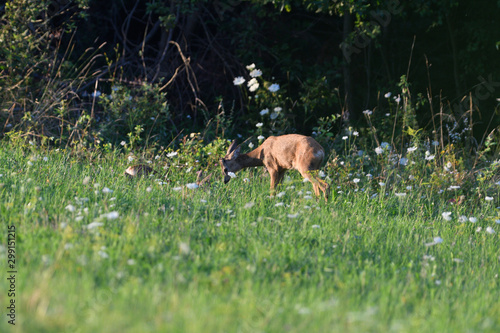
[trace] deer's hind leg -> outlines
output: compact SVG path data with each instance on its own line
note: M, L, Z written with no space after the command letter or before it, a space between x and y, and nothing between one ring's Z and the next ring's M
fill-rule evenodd
M324 198L325 196L325 201L328 199L329 195L329 186L327 182L321 179L317 176L318 170L299 170L299 171L304 178L309 180L311 182L316 196L320 197L320 191L323 192Z

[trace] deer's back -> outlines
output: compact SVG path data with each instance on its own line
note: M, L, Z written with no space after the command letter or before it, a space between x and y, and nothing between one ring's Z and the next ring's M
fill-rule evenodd
M272 136L266 139L262 145L262 153L265 161L271 162L271 160L282 168L289 169L296 169L305 168L310 170L319 168L324 158L324 151L320 144L311 137L297 134L287 134L289 135L276 136Z

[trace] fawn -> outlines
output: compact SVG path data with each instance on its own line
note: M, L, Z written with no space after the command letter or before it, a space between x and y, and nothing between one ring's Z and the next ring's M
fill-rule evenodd
M320 190L322 191L326 200L329 194L329 185L317 176L317 172L324 158L325 153L321 145L311 137L295 134L289 134L276 137L272 136L266 139L260 146L246 154L240 154L241 146L237 146L234 140L229 147L225 157L220 160L220 164L224 174L224 183L228 183L231 178L230 173L234 173L244 168L259 166L265 166L269 173L271 178L271 193L274 193L275 187L282 181L285 171L291 169L298 170L304 178L308 179L312 184L316 196L320 196Z

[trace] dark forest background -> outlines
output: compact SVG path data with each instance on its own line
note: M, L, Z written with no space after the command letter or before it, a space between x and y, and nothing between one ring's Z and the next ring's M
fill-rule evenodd
M405 110L411 110L413 118L405 124L435 136L440 132L450 141L455 133L470 131L478 142L499 125L500 71L500 0L426 0L259 1L75 0L29 1L13 0L0 4L0 136L19 137L70 145L76 143L97 144L126 140L138 144L165 144L181 133L203 131L208 137L265 134L329 132L332 139L349 127L362 128L370 121L392 115L399 105L405 103ZM234 85L234 78L241 76L248 82L251 78L246 67L251 64L263 72L259 79L261 92L250 93L246 84ZM266 107L281 107L280 117L271 122L259 112ZM274 83L279 84L280 90L272 94L267 88ZM366 110L374 112L368 120ZM261 121L264 127L255 127Z

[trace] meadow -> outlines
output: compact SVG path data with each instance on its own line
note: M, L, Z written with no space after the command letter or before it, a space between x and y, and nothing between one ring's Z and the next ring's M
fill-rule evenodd
M228 147L228 140L220 140L220 147L193 157L193 149L165 149L154 152L126 150L122 147L90 150L47 149L36 144L5 143L0 148L0 209L2 229L0 256L3 263L0 300L3 310L0 331L33 332L418 332L500 332L500 183L497 159L469 169L444 151L432 155L422 146L408 149L405 156L395 161L387 145L372 152L338 155L332 153L320 174L333 186L329 202L314 197L311 184L303 181L297 171L290 172L274 197L269 196L269 177L259 169L241 171L228 185L223 185L216 155ZM9 298L7 233L8 226L15 226L15 296ZM122 174L126 167L139 162L148 163L163 174L129 179ZM199 187L195 184L198 170L213 173L209 183ZM9 324L5 309L13 297L15 301L15 326ZM344 138L346 144L355 137Z

